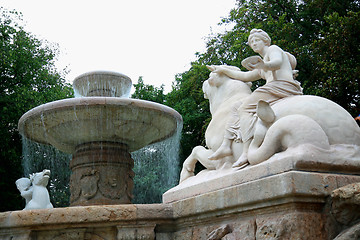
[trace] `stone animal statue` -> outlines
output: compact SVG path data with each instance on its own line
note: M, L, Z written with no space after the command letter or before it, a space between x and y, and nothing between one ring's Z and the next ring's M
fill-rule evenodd
M22 196L26 199L26 205L24 209L25 210L33 209L37 209L54 208L50 201L50 197L48 191L46 187L48 183L50 176L50 170L45 169L41 172L30 174L30 178L28 182L25 177L17 180L16 183L20 191ZM23 189L23 183L27 183L28 187ZM30 187L29 181L32 185Z
M251 146L249 161L251 165L265 161L277 152L283 151L288 147L293 147L298 144L315 144L311 138L312 130L316 134L320 134L321 142L318 146L326 149L328 146L340 144L344 145L360 145L360 129L353 118L347 111L337 104L327 99L321 97L306 95L300 96L293 96L282 99L271 106L274 118L266 121L260 121L255 127L255 133L258 139ZM242 149L242 143L232 142L233 155L217 160L209 160L208 157L220 147L223 137L223 133L232 110L241 104L241 99L251 94L250 86L240 81L235 81L223 74L211 72L209 79L203 83L203 89L205 97L209 99L210 109L212 115L212 119L206 131L205 136L207 148L200 146L195 147L189 157L184 161L182 170L180 176L180 183L190 177L194 175L195 164L199 162L210 170L215 170L223 168L231 167L232 163L241 155ZM311 130L301 129L295 125L304 119L311 126ZM261 145L268 142L277 143L271 148ZM259 153L265 149L270 152L263 157L259 157ZM294 139L294 135L303 134L305 139ZM283 134L288 130L293 131L288 134ZM282 134L277 133L278 129L282 131ZM301 115L301 120L295 117ZM286 122L287 127L281 125Z
M233 104L240 101L243 98L251 94L250 85L241 81L236 81L232 80L225 75L224 74L210 73L210 78L203 83L204 98L209 100L210 106L210 111L212 115L212 119L209 124L205 132L206 148L202 146L196 146L192 151L189 157L184 161L182 170L180 174L180 182L194 175L195 166L198 161L209 170L219 169L223 167L230 167L234 161L234 157L237 159L242 153L242 143L238 142L233 142L234 155L233 157L227 157L217 160L209 160L208 157L212 155L221 145L225 128L229 118L233 110Z

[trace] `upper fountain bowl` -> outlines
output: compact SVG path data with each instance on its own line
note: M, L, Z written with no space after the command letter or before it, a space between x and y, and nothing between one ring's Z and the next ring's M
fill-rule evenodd
M132 84L131 79L125 75L120 73L107 71L96 71L83 74L74 79L73 84L74 91L75 93L75 97L90 97L94 96L113 97L129 97L130 92Z
M76 78L73 83L75 91L82 97L65 99L52 102L41 105L32 109L23 115L19 120L18 129L21 134L27 138L39 143L51 145L64 152L70 153L74 153L77 146L85 143L96 142L108 142L125 144L130 152L137 150L152 143L158 142L170 137L175 134L182 121L181 115L173 109L164 105L158 103L125 97L131 89L131 80L126 76L118 73L110 72L101 72L97 71L83 74Z

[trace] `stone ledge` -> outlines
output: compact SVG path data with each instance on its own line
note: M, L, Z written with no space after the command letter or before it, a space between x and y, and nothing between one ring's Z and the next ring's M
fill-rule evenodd
M341 174L360 176L360 161L336 159L314 158L311 153L309 156L303 155L297 155L294 153L293 155L282 157L278 157L274 160L270 160L254 166L249 166L243 169L238 170L234 168L217 170L204 170L195 176L189 178L177 186L167 191L163 196L163 203L170 203L189 198L202 195L203 194L235 186L276 175L291 171L300 171L335 174Z
M355 176L339 174L331 174L295 171L290 171L284 173L259 179L234 186L195 196L179 200L172 203L174 215L175 218L187 217L204 214L213 211L226 211L227 213L234 212L232 213L247 211L267 207L273 207L279 205L293 202L304 203L323 203L328 195L335 189L350 183L360 181L360 176ZM181 192L187 191L182 189Z
M163 204L129 204L125 205L115 205L93 206L72 207L34 210L26 210L0 213L0 229L26 227L30 226L39 229L44 228L57 228L57 226L80 227L84 225L88 226L93 225L109 225L107 224L116 225L117 223L126 224L132 224L142 222L149 222L154 221L158 222L171 220L173 216L171 205Z

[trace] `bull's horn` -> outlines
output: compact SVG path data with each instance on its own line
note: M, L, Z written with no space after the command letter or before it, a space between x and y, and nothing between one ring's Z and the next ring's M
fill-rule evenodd
M215 66L211 65L206 65L207 68L211 71L215 71L216 67L215 69Z

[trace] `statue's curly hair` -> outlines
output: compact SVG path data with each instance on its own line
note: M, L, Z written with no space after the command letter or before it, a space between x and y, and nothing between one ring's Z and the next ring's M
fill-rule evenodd
M265 42L266 45L270 46L271 42L271 39L267 33L261 29L252 29L250 32L250 34L248 38L248 44L251 45L250 43L252 38L255 37L257 37L261 39Z

